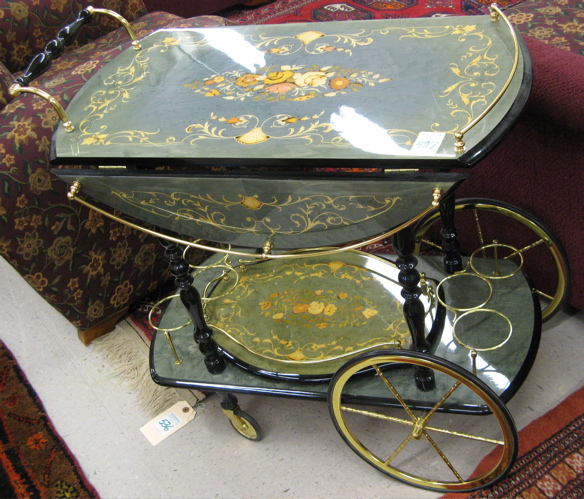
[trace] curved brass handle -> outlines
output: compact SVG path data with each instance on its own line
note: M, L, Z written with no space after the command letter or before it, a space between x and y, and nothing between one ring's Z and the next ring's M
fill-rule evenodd
M491 20L494 22L498 22L501 17L503 19L509 28L512 38L514 46L514 62L510 73L504 85L499 93L491 103L484 109L482 113L459 131L454 133L455 141L455 152L460 153L465 152L465 143L463 139L465 134L471 129L487 115L499 101L505 93L514 77L518 66L519 58L519 45L514 27L500 9L497 4L491 4L489 7L491 14Z
M311 248L301 252L293 252L272 254L271 249L264 246L262 254L248 253L229 249L214 247L173 237L123 219L100 208L78 197L82 187L81 183L77 181L71 185L67 196L69 200L74 200L87 207L109 218L125 225L161 239L167 240L181 245L213 252L248 258L252 261L274 259L298 258L334 254L356 249L374 243L391 236L415 223L438 207L444 192L438 188L433 189L431 205L417 215L389 231L377 236L342 247L326 248Z
M79 12L76 20L59 31L56 38L47 43L43 51L35 56L24 71L23 75L15 79L9 90L11 96L17 97L22 93L32 93L46 99L53 107L64 123L64 127L67 132L74 132L74 127L61 104L54 98L44 91L34 87L29 86L30 82L44 73L50 68L53 60L61 56L65 48L73 43L82 27L90 21L94 13L109 15L122 23L132 40L132 45L135 50L140 50L141 46L132 28L127 20L115 12L107 9L97 9L90 6Z
M137 37L133 29L128 21L122 16L116 12L108 9L101 9L88 6L85 10L91 14L95 13L107 15L116 19L123 25L132 41L132 45L135 50L140 50L141 46Z
M69 133L74 131L74 127L73 125L61 104L53 97L43 90L33 87L23 87L18 84L14 83L9 87L9 92L13 97L17 97L22 93L31 93L39 96L47 100L53 107L63 122L64 129Z

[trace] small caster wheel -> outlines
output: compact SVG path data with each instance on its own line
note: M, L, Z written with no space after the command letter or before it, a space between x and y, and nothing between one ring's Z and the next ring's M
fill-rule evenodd
M259 441L263 439L263 433L259 424L249 414L238 408L231 410L222 409L230 420L232 427L241 435L248 440Z

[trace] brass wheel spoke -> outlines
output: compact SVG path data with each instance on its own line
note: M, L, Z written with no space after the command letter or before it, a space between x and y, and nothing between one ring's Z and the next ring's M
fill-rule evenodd
M429 442L431 446L435 449L438 454L460 482L464 482L464 480L454 467L452 464L430 436L428 434L424 429L423 433Z
M402 406L406 412L412 419L413 422L417 421L417 417L413 413L407 404L391 383L377 365L373 365L374 368L378 375Z
M385 415L374 412L357 409L350 407L345 406L341 406L341 410L352 413L359 414L365 416L374 418L393 422L411 427L414 426L414 422L400 418Z
M536 293L541 296L551 301L555 298L541 291L536 289Z
M429 419L442 405L462 383L458 380L444 395L435 405L428 414L426 414L421 422L424 426Z
M544 239L539 239L539 240L516 251L505 257L504 259L509 259L519 254L523 254L532 249L538 246L543 243L545 243Z
M422 242L428 245L429 246L442 250L442 246L434 242L427 239L422 239Z
M425 430L433 431L439 433L446 434L475 441L483 442L488 443L499 445L504 445L505 442L501 440L497 440L479 436L477 435L468 434L451 430L429 426L425 426Z
M477 231L478 239L479 237L480 246L484 246L485 245L484 240L484 238L478 214L478 210L474 209L473 211L472 209L473 215L473 217ZM482 252L483 254L483 258L486 258L486 252L483 248Z
M393 453L384 463L384 464L388 466L393 460L405 447L413 437L413 433L410 433L406 438L400 445Z

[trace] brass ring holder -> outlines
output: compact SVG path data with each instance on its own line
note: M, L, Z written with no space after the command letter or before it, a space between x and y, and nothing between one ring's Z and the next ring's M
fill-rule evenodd
M477 352L480 351L490 351L498 349L508 342L512 335L513 327L511 322L508 317L503 314L502 313L492 309L484 309L477 309L466 312L455 319L453 323L453 335L455 339L460 345L469 350ZM506 338L496 345L489 347L477 347L469 345L461 340L457 334L456 329L457 326L462 319L472 314L476 314L479 313L488 313L495 314L503 318L507 323L509 327L509 331Z
M524 260L522 253L514 247L510 245L498 243L496 240L491 244L482 246L473 252L470 258L469 263L470 268L478 275L487 279L504 279L515 275L523 268ZM498 248L506 248L512 250L512 254L504 259L508 259L513 256L517 255L520 260L519 264L516 270L508 274L499 275L498 264L499 257L498 252ZM494 258L495 270L493 274L485 274L478 270L474 264L474 259L478 252L483 252L492 247L494 251Z
M148 315L148 321L151 327L157 331L163 332L168 342L172 352L175 359L175 364L179 366L182 362L182 359L179 357L171 337L170 332L176 331L181 329L191 324L193 320L190 320L180 326L172 328L160 328L154 325L152 321L152 314L155 309L159 308L162 303L180 296L179 294L176 294L165 297L153 305Z
M239 282L239 273L232 266L226 265L213 265L208 268L202 269L194 273L192 277L196 277L206 271L212 269L216 269L223 268L225 269L221 275L210 280L206 285L201 296L201 300L204 304L224 297L231 293L235 288ZM227 279L229 271L235 273L235 277L233 285L220 295L212 296L213 297L208 296L208 291L212 284L219 281Z
M478 274L469 273L463 272L459 272L446 277L437 285L436 292L436 299L448 310L455 313L460 312L467 312L479 309L486 305L492 297L493 293L493 289L491 284L487 278ZM445 282L456 278L460 278L463 277L470 277L477 278L486 283L488 287L489 291L488 298L478 305L471 307L462 308L460 307L455 307L446 303L445 301L440 298L439 291Z
M189 264L190 269L209 269L216 265L220 264L231 265L229 258L230 254L227 252L225 252L220 260L210 265L197 265ZM183 258L188 261L186 257L188 252L193 246L186 246L183 252ZM200 239L193 240L193 244L200 244L204 240ZM225 245L221 244L221 246L224 250L223 246L227 246L227 251L231 250L232 245L230 244Z

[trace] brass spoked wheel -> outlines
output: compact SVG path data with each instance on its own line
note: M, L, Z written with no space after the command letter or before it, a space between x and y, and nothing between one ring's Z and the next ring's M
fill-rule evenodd
M455 202L455 214L454 221L462 254L469 256L479 248L492 245L495 240L499 244L513 246L523 255L523 267L532 282L540 298L543 321L548 320L560 309L569 294L570 282L570 274L568 260L560 242L553 235L548 228L533 216L509 204L487 199L462 199ZM435 212L420 221L416 227L416 252L421 255L441 251L440 230L443 226L439 212ZM516 257L511 251L505 257L511 259Z
M418 487L442 492L447 491L459 492L475 490L489 485L506 475L517 455L518 440L514 422L507 408L487 385L464 369L446 360L430 355L404 350L380 350L356 357L343 366L334 377L329 388L329 409L336 428L347 444L362 458L374 467L396 479ZM437 384L433 390L422 392L417 389L414 380L414 371L421 368L432 368ZM480 416L469 415L470 408L483 412ZM377 374L364 376L364 371L372 370Z

